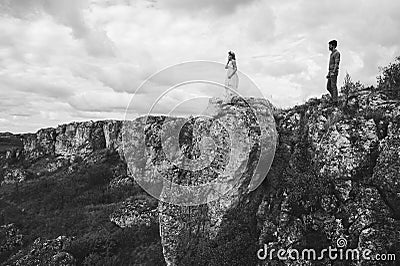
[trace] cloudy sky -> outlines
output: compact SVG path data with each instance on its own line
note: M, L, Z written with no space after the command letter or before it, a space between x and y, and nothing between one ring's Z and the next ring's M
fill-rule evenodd
M72 121L107 119L123 119L126 108L136 89L152 74L173 65L194 60L202 60L225 63L228 50L236 51L238 69L256 83L264 96L280 107L287 107L326 93L325 88L328 55L327 43L330 39L337 38L342 56L339 80L341 86L346 71L355 79L369 85L375 85L379 66L385 66L400 54L400 0L335 0L296 0L292 1L260 0L86 0L0 0L0 131L27 132ZM130 108L139 114L147 111L139 104L154 101L154 95L161 92L160 88L148 86L135 96L138 104ZM169 97L166 103L181 100L184 95L196 96L201 89L190 91L187 87L184 92ZM221 83L225 79L221 71ZM239 87L243 93L247 88Z

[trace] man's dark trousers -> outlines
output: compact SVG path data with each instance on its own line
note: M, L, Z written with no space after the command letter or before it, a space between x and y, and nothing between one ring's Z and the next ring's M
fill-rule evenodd
M332 99L333 102L336 103L338 102L338 97L337 80L338 75L332 75L328 77L327 86L327 90L330 92Z

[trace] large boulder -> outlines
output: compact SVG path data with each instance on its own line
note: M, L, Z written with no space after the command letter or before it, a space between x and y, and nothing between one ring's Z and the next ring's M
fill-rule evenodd
M230 104L212 98L205 113L209 118L199 117L180 118L160 117L141 117L134 121L125 124L123 139L125 146L125 156L130 172L146 191L161 200L159 205L160 232L165 260L168 265L188 265L194 263L197 258L192 256L197 253L198 259L206 254L213 256L208 259L216 264L224 259L219 256L209 254L212 245L218 242L222 253L222 247L231 241L225 235L235 228L235 234L243 234L247 240L252 239L256 244L257 236L255 231L249 232L248 228L236 225L255 219L257 200L252 200L259 193L251 193L263 180L271 163L277 139L272 106L267 100L253 98L243 99L235 97ZM253 254L248 253L242 260L254 259ZM238 239L236 245L246 242ZM246 245L242 249L249 249ZM137 216L134 212L133 219Z

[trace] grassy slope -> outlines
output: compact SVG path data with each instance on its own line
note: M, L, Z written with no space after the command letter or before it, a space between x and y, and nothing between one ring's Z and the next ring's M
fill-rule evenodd
M107 186L111 173L109 169L117 162L115 156L111 156L104 161L91 166L79 166L80 170L70 174L64 168L55 173L25 182L16 189L15 185L4 185L0 187L0 211L3 215L0 224L15 223L24 236L24 248L28 248L31 243L38 237L45 238L55 238L61 235L72 236L76 237L72 244L68 249L77 260L78 264L132 265L136 264L153 265L164 265L157 224L147 227L135 227L122 229L109 221L109 216L123 200L130 196L144 198L151 200L142 190L136 187L128 187L124 189L111 189ZM0 264L8 258L0 256ZM104 180L95 179L100 175ZM14 257L10 262L18 258Z

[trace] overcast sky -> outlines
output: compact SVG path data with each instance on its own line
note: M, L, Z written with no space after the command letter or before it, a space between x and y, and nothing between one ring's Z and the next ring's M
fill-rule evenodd
M332 39L337 39L342 57L339 80L340 86L347 70L354 80L370 85L375 85L379 66L385 66L400 54L400 0L338 0L334 1L318 0L281 1L275 0L140 0L91 0L0 0L0 110L0 131L23 132L33 132L41 128L74 121L106 119L123 119L125 110L134 91L150 75L166 67L186 61L205 60L225 63L227 51L236 51L238 68L257 84L264 96L280 107L288 107L325 93L327 66L329 54L327 42ZM150 86L137 97L144 102L152 94L154 89ZM138 104L137 113L144 112Z

